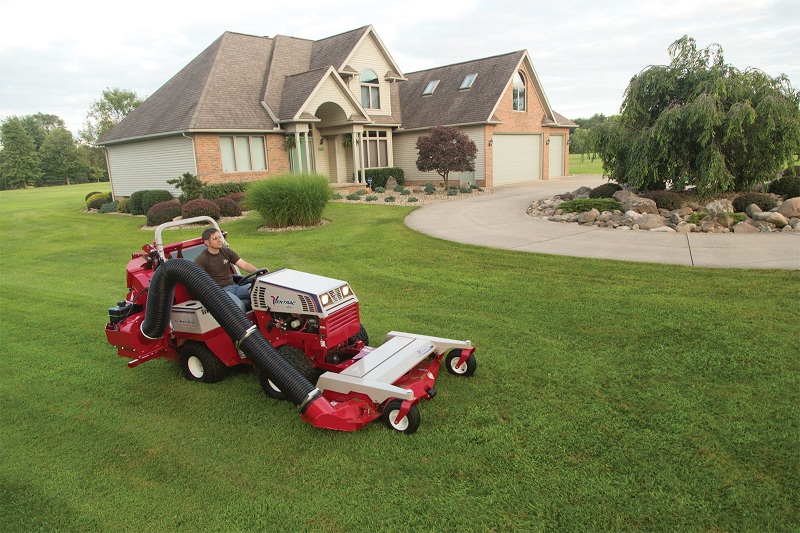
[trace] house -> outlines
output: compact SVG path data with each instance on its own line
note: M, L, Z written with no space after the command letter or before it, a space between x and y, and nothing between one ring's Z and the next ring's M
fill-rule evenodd
M371 25L344 33L316 41L284 36L262 37L226 32L102 138L98 144L105 147L113 195L126 196L143 189L172 189L165 182L189 171L208 183L251 181L282 173L312 171L329 176L333 185L365 183L365 168L402 167L407 181L438 181L438 175L416 171L416 139L434 125L458 126L474 140L478 149L475 171L450 177L484 186L547 178L567 174L569 129L577 125L552 110L526 50L404 75Z

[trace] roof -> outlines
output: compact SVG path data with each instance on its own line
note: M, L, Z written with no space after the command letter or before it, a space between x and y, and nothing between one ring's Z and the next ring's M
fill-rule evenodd
M525 50L406 74L407 81L400 83L400 94L403 124L404 129L427 128L436 125L446 125L484 123L492 121L492 113L524 55ZM459 89L466 75L478 73L470 89ZM439 83L431 95L422 96L428 82L439 79Z

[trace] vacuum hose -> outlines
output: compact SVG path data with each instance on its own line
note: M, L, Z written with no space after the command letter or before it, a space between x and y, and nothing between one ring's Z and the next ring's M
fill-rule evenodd
M277 385L287 398L299 407L300 412L304 413L308 406L321 397L320 391L278 353L229 296L210 276L207 272L193 262L183 259L172 259L161 264L156 270L151 280L148 295L145 318L141 325L141 333L150 340L162 337L168 327L176 283L181 283L201 302L231 338L240 350L248 356L258 369Z

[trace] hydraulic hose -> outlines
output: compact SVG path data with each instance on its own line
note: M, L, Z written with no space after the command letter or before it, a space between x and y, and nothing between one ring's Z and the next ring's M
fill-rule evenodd
M181 283L201 302L231 338L240 350L248 356L258 369L277 385L287 398L299 407L300 412L304 413L308 406L321 397L321 393L294 367L278 353L227 294L210 276L207 272L193 262L183 259L172 259L161 264L156 270L151 280L148 294L145 318L141 325L141 333L149 339L157 339L163 336L168 327L176 283Z

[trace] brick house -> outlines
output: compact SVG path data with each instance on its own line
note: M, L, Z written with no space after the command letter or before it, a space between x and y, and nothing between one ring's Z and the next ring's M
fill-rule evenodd
M569 128L577 125L552 110L526 50L412 73L403 74L371 25L317 41L284 36L269 38L226 32L102 138L98 144L105 147L113 194L122 197L143 189L173 189L165 182L189 171L208 183L251 181L283 173L312 171L329 176L333 185L363 183L365 168L401 167L408 181L438 181L438 175L416 171L416 139L434 125L458 126L474 140L478 148L475 172L451 176L456 180L490 186L568 174Z

